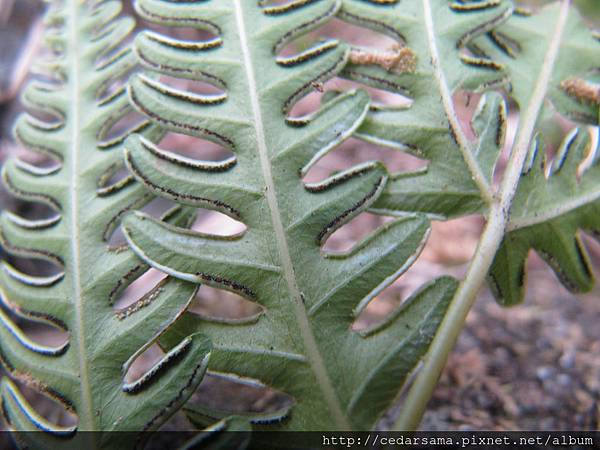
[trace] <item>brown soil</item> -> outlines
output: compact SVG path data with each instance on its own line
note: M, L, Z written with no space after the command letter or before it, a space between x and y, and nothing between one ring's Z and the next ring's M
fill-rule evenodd
M508 309L499 308L487 294L480 299L468 318L467 324L450 359L429 406L422 428L435 430L599 430L600 413L598 406L600 391L600 312L598 291L576 299L564 290L547 270L539 269L530 275L537 280L530 288L530 296L525 304Z

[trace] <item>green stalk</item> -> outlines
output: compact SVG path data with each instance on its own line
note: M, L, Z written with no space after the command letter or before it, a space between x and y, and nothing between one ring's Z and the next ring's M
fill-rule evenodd
M557 58L569 11L571 0L561 0L561 11L555 26L552 41L549 46L531 98L521 117L519 129L502 184L490 207L487 223L474 256L464 279L461 283L425 358L421 369L409 391L401 413L394 425L395 430L413 431L417 429L442 371L463 327L467 316L482 286L503 238L510 219L509 211L517 189L522 170L535 130L535 126L547 92L550 79ZM428 5L430 0L423 0L424 5Z

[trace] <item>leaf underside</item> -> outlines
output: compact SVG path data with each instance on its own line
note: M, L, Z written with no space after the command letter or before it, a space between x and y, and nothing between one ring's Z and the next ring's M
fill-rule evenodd
M488 278L493 291L501 303L510 305L522 301L525 291L527 254L533 249L550 265L564 285L573 292L587 292L593 287L594 281L588 257L581 241L580 232L585 230L595 237L596 171L597 149L583 130L573 131L566 137L551 166L547 166L540 131L543 124L552 121L552 114L559 114L582 125L599 123L600 89L598 74L600 55L598 36L591 33L583 23L575 7L567 8L567 15L556 58L552 63L545 101L538 114L527 165L511 210L511 222ZM523 117L530 108L533 94L539 83L539 75L548 64L546 60L556 33L561 7L557 1L532 15L521 9L509 16L493 16L494 8L503 8L498 2L484 2L474 7L476 15L454 2L449 9L437 8L433 17L449 16L439 23L454 23L449 14L467 15L472 22L487 17L466 39L456 39L443 34L444 38L419 45L419 38L424 42L426 33L415 34L418 38L405 38L407 47L420 50L417 54L426 54L436 47L440 50L440 63L447 78L445 85L438 83L433 69L423 98L436 105L422 106L428 114L437 109L448 118L454 113L430 95L432 89L455 93L457 89L485 90L495 86L505 88L508 95L515 100ZM460 216L476 211L485 212L487 207L471 178L472 171L463 164L456 172L457 178L472 185L469 189L459 188L460 193L470 195L472 200L463 197L453 206L442 199L461 183L444 181L446 175L434 175L434 182L443 181L444 186L430 191L412 180L414 173L395 176L373 208L393 214L401 214L407 211L423 211L439 218ZM453 157L460 159L460 148L475 157L476 167L491 185L497 161L505 139L507 114L505 102L498 94L488 93L483 96L471 124L476 140L470 142L460 139L460 130L449 128L456 139L453 146L446 143L440 148L446 153L430 158L428 169L416 177L427 177L435 173L437 163L443 172L452 173L448 166ZM403 120L418 117L419 99L415 98L412 105L404 111L372 112L356 134L366 129L378 129L374 122L390 113L397 116L379 135L386 138L403 132L412 137L411 128L394 126ZM404 179L421 194L407 196L417 207L393 201L398 183ZM381 8L380 17L386 17L389 24L399 20L385 6L356 1L356 8ZM358 66L359 70L387 74L387 79L417 77L420 72L399 75L373 66ZM432 209L421 196L433 193L436 207L442 206L445 211ZM374 86L381 87L364 77L353 77ZM460 59L466 64L460 69L451 67ZM360 23L355 13L346 15L349 20ZM570 161L571 170L561 170L564 161ZM482 23L493 23L493 28L485 28ZM411 8L420 10L422 5L416 3ZM373 136L365 138L377 142L381 141ZM354 70L351 63L344 73ZM408 142L394 137L393 142ZM412 27L423 23L412 21Z
M12 158L3 167L2 178L9 191L23 200L45 203L55 211L50 219L32 220L4 211L0 218L2 246L10 255L45 260L56 266L56 273L46 277L26 274L4 261L0 270L0 358L9 375L1 383L2 409L11 428L17 431L40 431L44 433L23 433L20 437L30 448L120 448L110 434L82 436L78 431L138 431L158 428L188 397L203 377L210 348L208 340L198 335L185 336L154 368L135 382L125 382L124 376L130 363L159 337L187 306L194 295L195 287L175 279L166 279L125 310L114 311L114 300L149 267L125 247L113 247L108 242L124 213L148 203L153 197L129 176L111 183L110 179L123 166L122 149L127 132L115 138L108 135L112 127L133 110L121 79L137 64L132 52L120 45L134 27L131 18L120 16L121 2L85 2L68 0L52 2L46 15L47 30L44 38L53 54L39 66L47 81L32 81L24 91L24 102L31 111L49 113L53 118L43 120L25 112L16 122L15 135L27 149L54 157L58 163L51 169L42 169ZM63 427L42 417L21 393L17 382L27 384L59 402L77 416L77 426ZM19 318L44 323L67 332L67 343L56 347L35 343L21 327ZM170 212L170 221L183 226L191 218L183 210ZM146 122L134 128L149 138L159 131Z
M582 242L581 232L585 231L596 237L598 233L599 184L597 127L586 130L585 124L595 125L599 124L600 90L597 75L600 64L600 41L586 28L575 7L567 10L565 26L547 88L546 101L541 109L536 130L511 209L508 231L496 256L488 278L492 289L499 302L506 305L512 305L523 301L527 276L526 259L531 250L535 251L553 270L563 285L573 293L586 292L593 288L594 279L588 256ZM522 115L527 111L537 80L537 74L546 66L545 57L556 34L554 30L561 13L560 3L554 3L533 15L515 14L492 34L475 41L474 50L483 57L489 57L501 64L509 77L508 91L518 104ZM581 127L570 131L556 150L553 159L548 163L541 126L555 113L579 123Z
M21 435L31 448L115 448L144 445L142 440L121 445L105 435L85 439L80 430L128 431L155 430L186 402L206 371L240 382L258 382L292 396L293 405L274 412L234 415L230 412L188 403L184 412L202 432L183 448L246 446L243 436L233 443L223 430L276 429L285 430L372 429L396 397L427 350L458 284L446 276L423 286L379 325L359 333L351 328L365 306L412 265L428 238L430 221L484 212L506 132L506 101L496 92L483 94L467 134L460 125L453 98L462 89L482 91L503 86L522 112L516 141L526 119L533 118L530 149L512 207L507 231L487 279L501 304L518 304L525 294L527 253L537 251L571 292L586 292L593 286L593 275L580 233L599 235L598 128L571 130L549 164L540 130L542 121L556 113L585 125L598 125L600 44L585 27L574 8L566 10L556 3L533 15L513 14L511 1L383 0L202 1L138 0L135 7L143 18L167 28L192 27L212 36L203 41L186 41L152 31L140 32L131 52L124 43L134 24L120 13L120 1L55 0L48 11L46 41L54 56L40 65L48 81L31 81L22 97L30 111L18 119L14 134L29 150L54 157L59 163L48 169L9 159L1 173L6 188L22 200L44 203L56 212L50 219L32 220L4 211L0 217L0 242L9 255L51 262L58 270L51 276L32 276L3 261L0 271L0 359L10 375L1 381L2 410L13 430L42 432ZM380 162L363 163L314 184L301 179L324 156L352 136L428 160L428 168L414 173L390 174ZM336 18L389 35L398 45L389 51L374 53L331 39L320 41L290 57L288 44ZM185 312L201 283L234 292L261 307L261 313L245 320L215 320ZM408 107L378 106L365 91L327 92L318 111L300 118L289 115L295 104L322 83L337 76L408 97ZM345 253L328 253L321 247L334 232L365 210L398 216ZM235 155L218 163L182 157L157 143L168 131L215 142ZM246 232L223 238L190 230L195 207L218 211L246 224ZM51 423L39 415L21 392L19 382L52 397L77 416L78 425L69 427ZM151 266L169 276L129 308L116 312L112 304L122 291ZM21 327L21 319L45 323L69 333L67 343L54 347L34 342ZM157 341L168 354L138 381L125 382L125 373L136 357ZM159 219L138 210L158 195L179 205ZM146 120L114 138L111 129L133 111L132 105ZM551 70L544 104L536 109L535 94L546 70ZM128 246L113 247L108 241L122 220ZM208 83L216 93L200 94L181 88L189 81ZM139 62L145 68L124 86L123 80ZM554 33L564 11L568 11L562 37ZM555 61L547 58L556 39L561 39ZM128 175L115 182L117 172L127 167Z
M430 227L426 217L412 216L394 220L346 254L327 254L320 248L330 234L379 200L390 178L381 163L365 163L316 184L304 184L300 177L319 159L357 130L369 109L370 99L363 91L352 91L329 98L315 114L304 118L289 118L289 110L314 85L340 73L348 60L349 48L341 42L325 41L299 55L284 58L276 55L288 42L330 20L339 10L340 2L322 0L271 6L238 0L184 3L156 0L140 0L136 6L143 17L163 25L197 26L216 35L208 41L189 43L150 32L139 34L135 44L136 54L148 70L130 81L130 97L137 108L163 129L215 141L235 153L235 163L214 164L185 160L141 137L131 137L126 144L127 165L138 180L154 193L179 203L219 211L245 223L247 231L241 235L224 239L168 225L139 213L125 219L125 231L132 248L144 261L176 278L230 290L262 306L264 312L248 323L216 323L188 313L164 339L168 344L199 330L214 342L209 370L238 377L252 378L294 397L292 411L270 427L299 430L336 429L370 429L392 401L426 350L457 284L449 277L436 280L409 299L381 326L363 334L352 331L352 323L370 299L407 269L421 249ZM223 94L203 95L186 92L158 81L157 73L207 82L223 90ZM258 416L253 422L266 426L267 419Z
M525 168L512 210L512 230L506 235L489 274L490 285L498 301L505 305L519 304L524 298L527 275L526 261L530 250L534 250L553 270L562 284L573 293L588 292L594 287L594 276L590 261L582 241L581 232L585 231L597 239L600 234L600 225L598 221L600 206L598 187L600 179L600 172L598 166L597 148L592 149L590 136L587 132L576 129L567 136L552 164L547 164L543 146L538 138L532 145L529 160ZM582 170L581 164L591 151L592 155L591 165Z

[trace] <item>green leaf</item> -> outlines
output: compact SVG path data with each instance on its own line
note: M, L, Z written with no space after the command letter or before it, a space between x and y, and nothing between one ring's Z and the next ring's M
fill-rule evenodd
M370 104L367 93L353 90L328 99L319 111L308 117L291 119L287 116L292 106L317 83L335 76L345 66L350 48L335 41L321 42L300 55L283 58L275 55L292 39L306 33L333 18L340 6L338 0L298 1L276 6L238 0L176 3L165 0L140 0L136 6L144 18L165 25L192 25L217 35L212 39L194 44L145 31L136 39L136 52L148 70L130 81L130 97L137 108L166 130L212 140L235 152L235 162L215 166L202 161L185 160L137 135L127 140L126 162L137 179L153 192L182 204L220 211L246 224L246 233L224 239L163 223L139 212L125 219L125 232L134 251L149 264L177 278L232 291L263 306L263 313L248 323L213 322L188 313L164 339L170 346L189 334L200 330L213 341L210 370L254 379L292 396L295 402L287 418L270 426L284 430L370 429L395 397L425 352L457 285L451 278L438 279L407 300L384 324L362 333L351 330L354 320L367 303L409 267L423 246L430 225L423 216L404 217L389 223L345 254L328 254L320 248L331 233L378 201L390 177L380 163L366 163L315 184L303 184L301 177L314 163L358 129L364 119ZM157 80L156 72L196 80L203 80L222 88L224 93L211 96L188 93Z
M387 34L415 56L416 64L413 70L399 68L391 69L375 64L363 64L352 58L342 73L345 77L373 87L401 94L412 100L409 107L378 107L372 111L356 133L357 137L428 160L428 168L415 172L399 173L392 176L384 194L378 199L372 208L387 213L423 212L435 218L445 218L482 211L485 205L485 195L489 196L490 174L488 169L480 167L473 153L478 153L477 144L469 140L460 125L452 96L460 89L488 88L499 83L505 76L495 62L469 55L464 49L471 40L497 26L510 16L512 6L510 1L488 1L470 2L439 0L409 1L344 0L342 8L338 14L341 19ZM491 154L496 148L494 142L486 153Z
M0 270L0 358L10 377L1 381L2 406L10 427L17 431L44 431L40 433L24 433L21 438L32 448L122 448L122 444L111 442L115 435L99 434L82 435L79 431L114 431L155 429L183 403L199 383L206 368L210 347L206 338L196 334L184 335L171 352L149 372L134 383L125 383L124 376L131 362L148 347L178 318L194 296L195 287L175 279L166 279L125 310L115 311L112 306L118 295L148 267L125 247L109 245L109 241L123 214L150 201L153 197L129 175L113 183L110 179L123 165L123 143L126 135L112 139L109 135L111 127L132 111L124 86L118 80L136 65L133 53L120 45L134 26L132 18L120 16L121 2L82 2L78 0L54 1L48 10L46 40L56 51L52 58L39 64L49 81L31 81L24 93L25 104L34 112L45 111L54 117L45 121L25 112L16 123L15 136L31 151L53 155L58 161L55 167L45 170L13 158L4 165L2 175L5 186L19 198L48 204L55 212L50 219L32 220L4 211L0 218L0 237L4 250L12 255L50 261L57 269L57 273L47 277L27 275L4 261ZM52 423L40 416L20 391L15 381L30 385L56 400L77 416L78 425L65 428ZM16 318L42 322L67 332L69 341L56 347L35 342L22 330ZM171 211L170 221L183 227L190 217L183 211ZM134 128L149 138L160 132L146 122Z
M600 232L598 217L600 210L600 169L598 165L597 140L594 149L588 133L575 129L566 138L550 166L546 162L545 151L539 139L534 142L511 211L509 230L495 259L488 278L497 298L502 304L511 305L521 302L524 298L526 279L526 260L530 250L534 250L548 263L564 286L574 293L589 291L595 283L588 256L581 241L580 231L586 231L597 237ZM590 166L582 165L586 158L592 156Z
M600 100L597 95L600 85L594 84L594 72L598 69L600 58L600 43L584 25L576 8L553 3L534 15L515 14L509 21L484 39L476 42L477 50L502 64L509 76L511 93L521 109L521 116L518 140L529 147L529 152L510 212L508 231L496 256L488 278L496 297L502 304L511 305L522 301L525 293L526 275L526 260L530 250L534 250L550 265L564 285L572 292L586 292L592 288L594 280L587 256L580 239L580 230L595 232L597 225L597 191L598 178L596 164L597 140L593 143L584 131L574 130L565 137L551 165L547 167L542 135L538 134L544 122L555 111L578 122L598 124ZM562 33L557 34L556 26L564 22ZM530 134L536 135L530 144Z

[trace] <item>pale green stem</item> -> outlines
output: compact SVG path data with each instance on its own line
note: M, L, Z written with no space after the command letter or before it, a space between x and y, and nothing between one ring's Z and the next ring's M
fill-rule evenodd
M490 208L486 225L464 280L461 282L426 356L422 367L409 391L401 413L393 429L411 431L417 429L420 423L428 402L432 395L440 375L463 327L468 313L473 304L491 266L495 255L503 239L509 219L509 210L516 192L524 163L527 155L537 120L545 98L553 69L556 61L570 6L570 0L562 0L561 10L543 64L530 100L522 114L516 139L499 192ZM424 4L429 4L429 0L423 0Z

